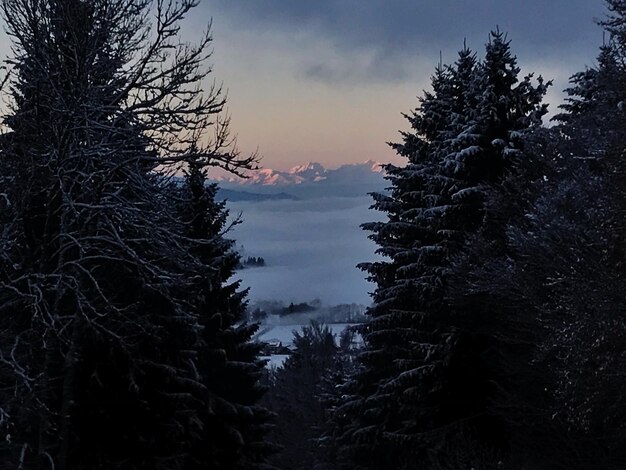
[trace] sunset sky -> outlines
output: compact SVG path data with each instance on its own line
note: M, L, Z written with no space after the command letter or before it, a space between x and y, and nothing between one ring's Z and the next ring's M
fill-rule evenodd
M312 160L331 168L344 164L368 160L401 162L385 142L398 140L398 130L408 127L401 114L414 108L442 54L444 63L453 62L465 38L469 47L482 55L489 31L497 26L508 34L524 72L534 71L555 82L548 96L552 112L560 101L569 76L593 63L603 39L602 29L594 22L607 14L603 0L201 0L183 32L185 39L196 40L209 21L213 19L213 77L228 90L228 109L232 117L232 130L237 134L240 149L247 154L258 148L264 166L283 170ZM0 44L0 52L8 53L7 41Z
M265 166L281 169L309 161L317 161L329 167L366 160L393 161L394 155L384 142L397 139L397 130L407 127L400 113L413 109L442 52L444 62L454 61L465 37L471 48L481 53L489 31L497 26L508 33L524 71L535 71L556 82L548 97L550 103L558 104L569 75L593 63L603 39L601 29L593 21L604 17L606 11L602 0L287 0L204 0L194 14L193 29L198 31L212 16L214 41L214 76L229 89L229 107L241 149L247 152L259 148Z

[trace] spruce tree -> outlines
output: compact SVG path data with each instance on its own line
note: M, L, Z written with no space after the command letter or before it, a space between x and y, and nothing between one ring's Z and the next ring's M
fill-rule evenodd
M245 469L262 468L266 457L274 448L263 440L268 430L269 412L257 404L264 392L259 383L265 362L258 360L261 344L251 341L258 327L245 322L247 291L239 289L240 281L230 280L240 262L240 256L234 249L234 241L225 238L228 227L228 213L224 202L216 201L217 185L207 183L207 162L192 157L188 163L180 194L179 213L185 225L185 233L190 242L190 250L200 265L200 270L189 287L186 298L197 311L201 331L196 365L203 388L196 396L198 400L199 438L195 440L191 462L186 468Z
M450 379L447 408L450 421L462 416L472 417L463 421L470 434L489 449L506 452L509 446L508 426L498 410L498 402L503 391L511 388L512 357L520 356L519 343L526 340L518 337L518 319L499 309L487 298L472 293L469 285L463 282L465 272L471 266L481 267L487 257L507 255L506 234L507 220L520 212L522 194L517 194L509 182L517 179L530 180L535 177L527 162L537 165L536 159L526 153L525 141L540 125L547 108L542 102L547 86L539 76L536 87L531 83L532 74L519 80L519 68L506 37L501 31L491 32L485 56L470 83L468 102L472 108L468 125L453 142L453 151L445 158L445 164L456 180L451 193L452 208L445 213L452 229L461 231L464 245L452 258L451 274L446 290L447 305L453 316L451 322L455 330L455 346L448 363Z
M514 468L543 468L601 469L620 468L624 459L622 376L610 372L624 368L623 328L619 313L623 310L623 269L624 257L623 226L624 200L620 187L626 182L623 161L624 132L623 55L619 44L612 40L601 47L597 65L573 76L562 113L556 116L557 126L537 132L525 142L525 160L490 197L486 212L506 233L496 244L477 234L454 282L457 304L497 313L488 326L500 329L498 353L504 370L498 383L500 394L492 405L492 414L509 423L509 467Z
M540 124L545 108L541 103L546 87L540 79L536 87L528 76L518 83L518 69L505 36L497 31L490 36L485 59L477 64L470 51L463 49L455 66L438 69L433 79L433 93L427 93L410 119L413 131L403 134L403 143L394 145L399 154L409 158L405 168L389 167L390 195L375 195L375 208L387 213L388 221L366 225L385 260L364 266L377 285L370 321L363 329L367 347L361 357L362 367L353 384L354 394L342 410L355 418L344 434L355 455L363 455L362 465L370 469L390 464L396 468L445 468L447 456L455 445L476 449L465 458L465 464L482 464L491 457L491 444L474 446L472 440L480 438L474 431L485 413L488 399L488 369L472 364L472 369L466 370L466 357L480 357L484 347L484 340L464 331L470 312L454 310L449 299L448 282L470 236L483 228L485 221L485 203L489 185L497 184L521 150L521 136Z
M462 96L467 84L454 79L473 70L475 58L466 48L460 55L457 68L439 65L432 79L432 92L425 92L418 109L407 117L413 131L403 133L403 144L391 144L398 153L409 160L405 167L387 166L387 175L391 185L390 194L374 194L374 208L387 213L388 221L366 224L364 228L373 232L371 237L379 246L378 253L386 257L384 261L362 265L377 286L374 296L374 305L369 312L371 319L363 331L367 346L361 357L362 370L348 387L352 397L338 410L354 420L343 424L345 444L350 453L348 461L355 460L369 469L387 465L397 468L411 468L409 463L421 453L415 444L418 426L434 421L432 409L422 402L423 394L414 384L419 382L426 388L435 381L447 352L447 345L430 329L416 327L422 322L428 321L437 315L427 316L425 312L441 310L443 301L442 281L445 271L444 261L450 246L452 232L441 230L441 214L447 206L446 189L451 181L442 170L442 158L448 151L452 121L459 123L466 117Z
M342 369L342 358L331 329L313 320L310 325L303 326L300 331L294 331L293 346L293 354L288 357L282 367L270 372L271 385L264 400L269 409L276 413L275 426L271 434L271 440L282 448L270 461L283 470L294 469L322 469L326 463L333 469L336 462L327 460L319 441L328 418L324 396L331 391L331 374L340 374Z
M523 264L527 279L523 286L520 279L515 279L517 289L523 287L543 300L538 311L546 335L537 347L551 378L545 388L550 393L549 416L562 427L549 438L556 446L542 448L545 459L572 468L620 468L625 457L623 450L626 437L623 412L623 376L611 372L623 368L625 355L623 344L625 333L622 320L624 280L624 214L626 200L621 190L626 182L626 169L623 162L625 113L621 104L626 97L624 93L624 51L618 42L611 41L601 47L596 66L573 76L563 114L558 115L553 137L558 144L552 156L557 174L545 188L535 209L524 223L509 231L521 254L511 259ZM576 450L581 448L586 449L582 458ZM533 253L533 262L529 263L528 253Z

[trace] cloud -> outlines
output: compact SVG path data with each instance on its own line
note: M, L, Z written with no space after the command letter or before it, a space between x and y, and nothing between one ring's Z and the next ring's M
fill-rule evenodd
M337 83L353 80L395 81L409 79L416 71L411 65L418 57L435 59L442 50L446 61L454 60L454 54L466 37L471 48L481 50L490 30L497 26L510 33L514 49L520 57L585 57L588 64L592 62L602 38L601 30L594 22L594 18L602 18L605 13L602 3L585 0L472 0L319 0L315 2L286 0L211 0L209 7L227 16L237 28L256 31L260 34L270 31L283 33L288 48L289 37L306 32L313 41L323 42L344 60L344 64L330 61L327 55L312 56L301 61L299 75L310 80Z
M318 61L304 67L300 75L306 79L331 84L341 84L367 81L390 82L401 82L409 80L415 76L414 71L407 61L398 58L394 51L373 49L354 53L349 57L341 57L334 60Z
M366 281L365 274L356 268L357 263L375 259L375 246L359 225L366 221L378 220L382 215L368 209L372 198L365 196L352 198L338 197L315 198L295 201L268 201L256 203L230 203L229 206L233 214L243 211L244 223L236 227L233 232L239 246L244 245L245 256L262 256L267 262L267 267L242 270L238 274L243 280L243 285L251 288L250 296L253 301L275 299L287 302L301 302L319 298L327 305L356 302L369 305L370 299L369 293L374 286Z

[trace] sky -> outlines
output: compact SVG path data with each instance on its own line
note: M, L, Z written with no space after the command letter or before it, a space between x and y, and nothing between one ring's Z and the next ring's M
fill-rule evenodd
M429 78L441 55L445 64L453 62L465 39L470 48L482 53L489 31L497 26L508 33L523 72L535 72L556 82L548 97L552 110L560 101L570 75L594 64L597 51L603 40L602 29L594 23L606 14L603 0L203 0L188 23L186 34L192 36L213 19L213 77L228 90L228 109L241 151L248 154L258 148L264 166L283 170L312 160L329 167L368 160L402 162L385 143L399 139L398 131L408 126L401 114L415 108L418 96L429 86Z

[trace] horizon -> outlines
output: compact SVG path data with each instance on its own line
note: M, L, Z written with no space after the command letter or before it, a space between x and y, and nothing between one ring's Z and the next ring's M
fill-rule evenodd
M283 173L294 173L312 165L319 165L326 171L333 171L341 168L350 166L377 165L383 165L388 162L379 161L371 159L361 161L343 162L335 162L327 165L320 162L311 160L307 161L297 162L289 166L268 166L263 164L264 162L260 160L258 167L256 168L244 171L248 174L260 172L264 170L270 170ZM216 175L212 174L216 172L218 176L229 176L235 178L241 178L224 169L217 167L212 167L209 172L209 179L215 179Z

